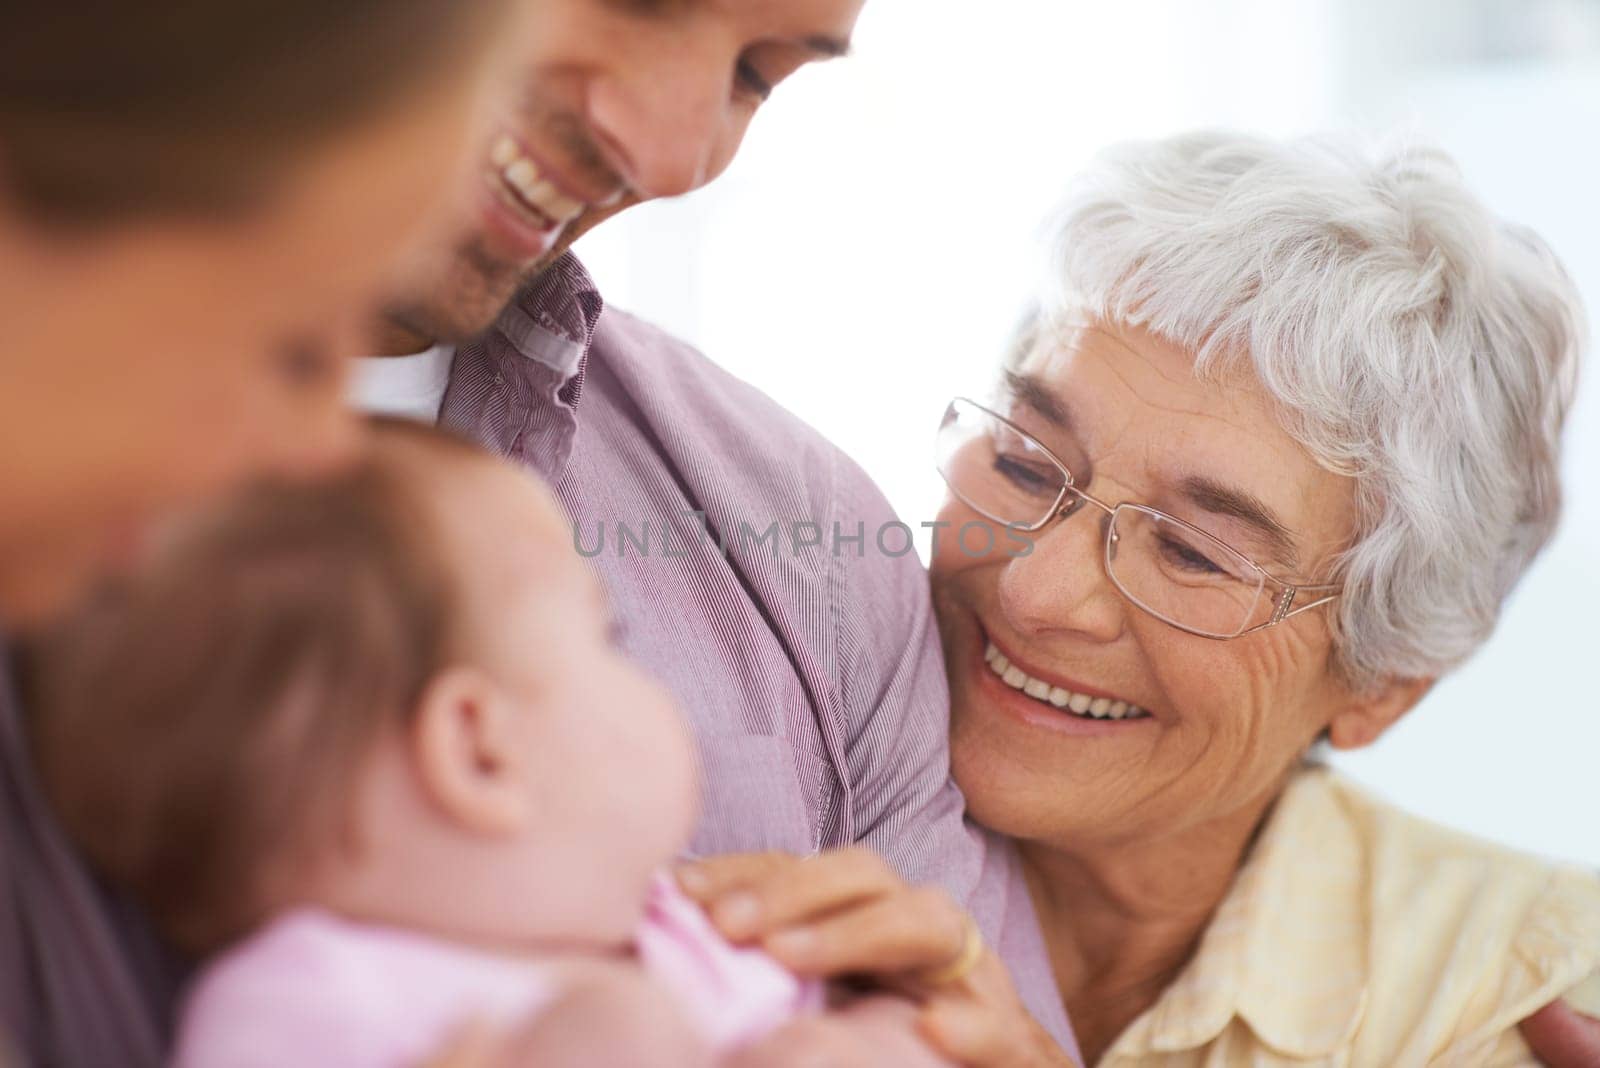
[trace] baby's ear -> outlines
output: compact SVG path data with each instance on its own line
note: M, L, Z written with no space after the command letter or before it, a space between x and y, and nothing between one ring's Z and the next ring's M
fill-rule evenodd
M524 779L524 763L517 751L519 710L507 693L486 674L472 667L454 667L441 672L426 687L415 716L412 737L415 765L426 796L449 817L471 833L493 837L512 836L524 830L531 816L532 796Z
M1388 680L1372 693L1350 692L1343 700L1343 705L1328 723L1327 740L1336 749L1352 750L1364 747L1375 741L1412 708L1429 692L1437 680L1432 678Z

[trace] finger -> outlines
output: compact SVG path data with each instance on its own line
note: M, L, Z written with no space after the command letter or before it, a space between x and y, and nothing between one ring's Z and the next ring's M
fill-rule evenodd
M938 999L929 1005L918 1020L918 1030L937 1051L964 1066L983 1066L1002 1063L1002 1036L993 1015L983 1007L962 999Z
M1600 1064L1600 1021L1578 1012L1559 999L1522 1022L1521 1031L1530 1048L1548 1068L1579 1068Z
M803 975L818 976L863 973L888 979L913 980L915 973L937 971L962 956L969 934L965 914L942 890L920 887L885 895L804 925L780 930L762 940L765 949L788 967Z
M726 937L738 941L753 941L765 935L786 928L810 924L877 898L905 891L905 883L880 857L866 849L847 849L820 854L758 876L706 901L706 908L716 926Z
M1077 1068L1076 1062L1043 1033L1030 1016L1020 1026L1014 1014L1000 1013L978 1002L961 998L936 998L923 1012L918 1022L919 1033L941 1054L969 1068Z
M683 892L702 905L731 891L779 872L799 863L801 858L792 854L771 851L755 853L730 854L681 862L674 867L674 873Z

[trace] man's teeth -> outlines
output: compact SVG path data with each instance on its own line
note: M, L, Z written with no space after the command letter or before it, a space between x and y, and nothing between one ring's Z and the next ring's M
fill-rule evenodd
M501 135L493 144L490 157L495 173L513 191L519 199L558 226L566 224L580 215L587 205L563 194L545 178L534 161L525 155L517 141L508 135Z
M986 648L985 659L993 673L1009 686L1056 708L1084 718L1121 720L1126 719L1148 718L1149 713L1138 706L1119 700L1076 693L1029 676L1005 657L991 642Z

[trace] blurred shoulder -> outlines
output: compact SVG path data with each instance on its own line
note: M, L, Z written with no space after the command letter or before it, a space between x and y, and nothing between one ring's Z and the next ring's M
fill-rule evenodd
M1298 825L1307 849L1319 838L1342 837L1355 846L1359 873L1354 881L1366 928L1361 934L1366 957L1368 1022L1365 1031L1406 1036L1407 1048L1387 1047L1383 1053L1471 1058L1516 1039L1514 1029L1520 1021L1555 998L1589 989L1600 966L1600 873L1558 863L1476 837L1410 814L1325 768L1299 774L1284 797L1286 815Z
M1439 909L1446 905L1474 910L1486 907L1473 899L1484 887L1494 887L1501 898L1520 898L1522 894L1557 905L1577 918L1600 920L1600 873L1550 860L1460 831L1408 812L1381 798L1355 782L1325 767L1312 767L1296 775L1282 802L1299 821L1343 824L1361 847L1367 887L1390 908ZM1434 889L1425 901L1413 898L1409 892L1424 884Z

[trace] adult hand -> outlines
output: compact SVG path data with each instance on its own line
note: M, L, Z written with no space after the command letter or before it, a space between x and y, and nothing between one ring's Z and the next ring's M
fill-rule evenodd
M1559 999L1531 1016L1520 1025L1523 1036L1535 1054L1549 1068L1593 1068L1600 1063L1600 1020L1578 1012Z
M882 859L867 849L852 848L804 858L772 853L717 857L680 866L678 878L686 894L701 904L724 935L736 943L757 944L797 974L821 978L865 976L917 1000L923 1007L919 1023L924 1037L945 1056L974 1068L1057 1068L1074 1064L1025 1009L1001 960L975 939L976 929L968 914L940 889L908 886Z

